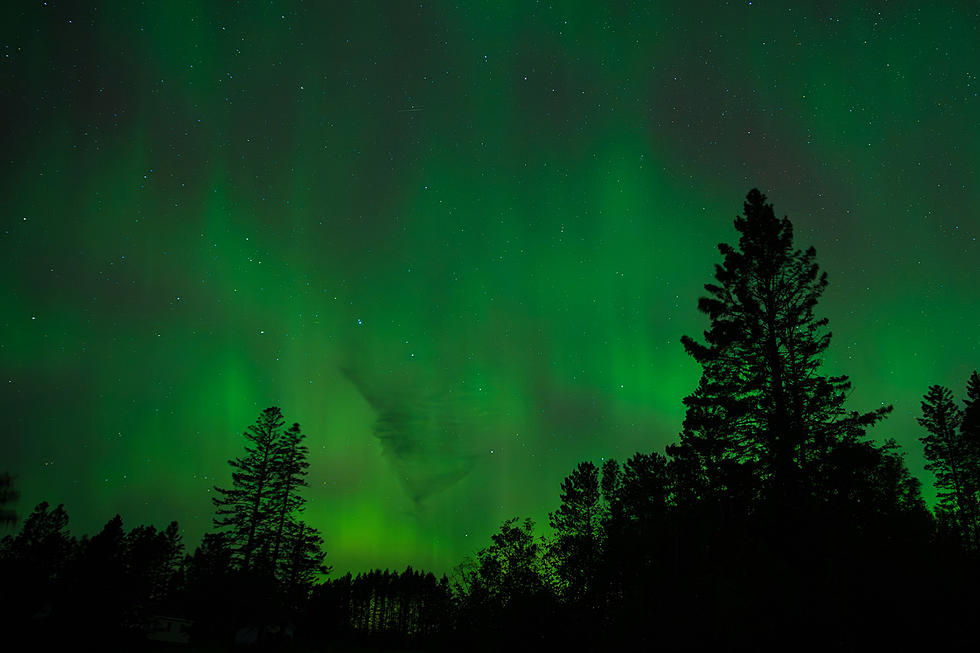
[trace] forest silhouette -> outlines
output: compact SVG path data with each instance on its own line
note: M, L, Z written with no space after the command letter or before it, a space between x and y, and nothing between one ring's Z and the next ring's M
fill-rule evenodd
M65 508L42 502L15 527L16 479L0 475L0 524L14 531L0 542L3 638L43 646L138 650L185 644L199 650L352 650L392 648L434 650L853 649L912 646L977 648L980 531L980 375L972 372L962 400L940 384L927 387L921 406L922 450L936 479L937 505L928 508L896 442L874 440L868 432L892 411L889 405L864 413L848 409L849 379L822 373L821 364L832 339L827 322L816 310L828 282L813 249L796 249L790 219L777 217L763 194L753 188L734 222L738 243L718 245L722 259L697 306L709 321L701 338L683 337L683 347L702 369L698 385L683 401L687 411L678 440L661 452L637 452L626 461L581 462L564 478L544 536L530 519L509 518L476 554L442 577L410 568L331 577L321 535L303 520L308 453L299 423L288 427L279 407L266 408L244 434L244 455L229 460L231 485L213 488L214 529L188 554L175 521L162 530L142 524L127 530L117 514L95 536L72 536Z

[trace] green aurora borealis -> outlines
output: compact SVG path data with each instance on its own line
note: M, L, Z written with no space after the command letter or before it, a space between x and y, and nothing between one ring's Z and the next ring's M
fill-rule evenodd
M819 308L835 333L825 369L852 376L854 410L892 403L896 410L872 435L899 439L930 498L932 477L923 471L917 417L921 395L935 382L962 394L969 371L980 365L978 164L980 160L980 19L976 2L651 3L597 2L322 3L170 1L102 4L15 2L0 8L0 158L2 162L0 341L4 420L0 468L14 474L22 516L39 500L66 504L74 533L93 532L118 511L130 526L179 520L191 547L211 524L210 487L229 483L228 458L242 454L243 430L270 404L302 424L311 452L307 518L324 533L329 563L339 572L386 566L447 570L481 546L504 518L529 515L545 527L562 479L578 461L660 449L675 438L700 371L678 340L706 327L695 306L748 189L757 185L795 225L797 247L815 246L831 284Z

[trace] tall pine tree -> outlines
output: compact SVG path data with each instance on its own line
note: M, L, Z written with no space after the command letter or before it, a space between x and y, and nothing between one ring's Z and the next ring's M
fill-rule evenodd
M280 465L282 430L284 419L279 407L269 407L262 412L255 424L250 426L244 435L247 441L245 456L227 461L232 468L232 488L214 487L219 496L211 497L218 510L214 522L216 526L227 530L241 570L246 571L252 570L256 551L262 549L260 541L271 533L274 515L270 510L270 502L275 496L277 475Z
M687 476L695 482L702 478L707 487L692 492L716 496L744 496L751 506L761 500L785 513L811 501L814 490L813 479L818 478L831 450L841 443L854 441L892 409L889 405L867 413L848 412L844 405L850 384L846 376L825 376L820 373L821 358L831 341L826 318L817 318L813 310L827 285L827 276L818 269L813 248L802 251L793 247L793 228L788 218L777 219L765 196L754 188L747 196L742 216L734 218L740 236L738 246L718 245L725 261L715 269L716 283L704 286L709 296L700 298L698 308L711 320L703 344L685 335L682 339L685 349L703 368L699 389L684 400L688 410L679 446L669 449L675 459L686 460Z
M317 530L298 519L306 500L299 492L306 486L308 448L303 442L305 438L298 422L284 430L284 419L279 407L270 407L263 412L245 435L248 441L245 456L229 461L234 470L232 475L233 485L231 489L215 488L219 495L213 498L217 511L215 522L225 536L221 543L232 551L238 570L261 572L267 580L294 597L305 593L318 575L329 573L329 567L324 565L323 540Z
M287 532L286 528L293 514L302 511L305 499L298 490L309 485L305 479L309 465L306 459L308 455L308 449L303 443L305 436L301 431L299 423L294 423L282 436L278 449L278 464L273 481L272 509L275 521L275 531L272 555L272 564L274 568L278 566L283 548L284 536Z
M558 509L549 515L550 526L555 530L555 538L548 550L549 556L553 559L567 599L576 602L586 598L597 570L602 541L602 522L607 513L600 488L599 470L591 461L580 463L561 483L561 503Z
M978 481L980 458L975 431L976 411L976 396L980 385L974 372L967 389L966 411L962 410L954 403L953 394L948 388L938 385L931 386L921 402L922 416L917 421L928 433L919 439L923 443L925 456L928 462L925 468L935 474L939 498L938 511L951 522L960 541L969 548L975 548L978 544L978 517L980 510L978 503Z

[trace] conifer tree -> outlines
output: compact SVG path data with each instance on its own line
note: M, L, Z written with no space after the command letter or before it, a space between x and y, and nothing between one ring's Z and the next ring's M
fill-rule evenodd
M970 462L967 475L967 483L973 499L973 504L978 510L977 519L980 520L980 376L977 371L973 371L968 381L966 391L966 398L963 402L962 419L960 425L960 437L970 457ZM980 537L980 531L978 530L977 536ZM979 522L976 527L980 529ZM976 543L980 546L980 540Z
M305 596L319 576L329 574L332 568L324 564L323 538L316 529L299 520L288 520L283 531L283 549L285 554L279 564L280 576L287 591L294 596L299 595Z
M308 448L302 443L305 437L298 423L294 423L282 436L277 456L278 464L273 482L272 508L276 522L272 558L274 568L279 563L286 526L294 513L302 511L305 499L299 492L300 488L309 486L305 479L309 465L306 459L308 455Z
M587 461L580 463L561 483L561 503L558 509L549 515L550 526L555 530L555 539L549 548L549 556L555 561L558 574L563 582L568 598L574 601L583 599L596 572L601 545L601 527L605 513L600 490L599 471L593 463Z
M940 509L951 520L959 538L967 547L975 547L977 543L977 495L976 486L978 458L974 440L970 438L970 425L963 429L964 412L955 404L952 393L948 388L934 384L923 397L921 405L922 417L917 420L928 433L919 439L923 443L925 456L928 461L926 469L934 473L939 491ZM971 399L967 398L967 410L973 410Z
M19 571L35 574L35 584L47 584L61 575L76 543L67 529L69 516L61 503L52 510L47 502L40 502L24 521L20 531L16 536L4 538L3 543L5 557L13 561Z
M246 455L228 461L233 468L231 489L214 487L219 496L211 497L218 511L213 523L220 528L228 529L229 539L236 553L240 569L247 571L253 569L256 550L260 548L260 540L270 534L274 516L270 511L270 502L275 495L277 471L280 463L279 457L284 420L279 407L269 407L262 412L255 424L250 426L244 435L247 441Z
M830 450L840 443L857 439L892 408L888 405L867 413L847 412L844 403L850 384L846 376L825 376L820 373L821 357L831 341L826 318L817 318L813 310L827 285L826 273L820 272L814 248L802 251L793 247L793 228L788 218L777 219L763 194L754 189L748 193L741 216L734 218L740 236L738 246L718 245L725 261L715 269L716 283L704 286L709 296L700 298L698 308L711 320L703 344L685 335L682 339L685 349L702 367L702 378L697 391L685 399L687 410L680 446L669 449L675 459L688 460L688 478L707 480L706 492L715 496L744 494L751 504L761 498L785 510L808 501L814 488L809 481L818 476ZM763 496L752 497L752 488L758 488Z
M232 581L232 573L234 566L233 551L228 542L227 534L223 532L213 533L205 533L199 546L184 561L185 572L184 593L188 616L193 619L215 619L219 621L233 609L234 602L231 595L234 589Z
M20 531L15 535L8 535L0 541L0 619L7 618L8 634L15 624L21 627L30 623L33 616L46 605L60 599L64 592L66 576L71 570L77 547L77 541L68 530L69 517L62 504L53 508L46 502L40 502L21 523Z
M642 540L650 529L661 526L669 508L670 497L667 460L662 454L637 452L623 465L619 483L610 491L604 491L605 496L610 498L610 523L616 528ZM604 466L603 482L607 473Z

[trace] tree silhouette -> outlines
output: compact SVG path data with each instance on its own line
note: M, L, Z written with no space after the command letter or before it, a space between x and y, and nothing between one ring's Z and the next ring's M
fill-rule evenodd
M980 376L977 371L973 371L967 383L966 392L966 397L963 401L964 406L960 426L960 439L965 450L969 452L970 464L967 476L967 484L974 511L974 527L975 545L980 546Z
M479 567L477 573L478 582L505 604L516 603L539 594L545 589L541 571L540 548L534 536L534 522L529 518L519 523L517 518L512 518L502 524L499 532L491 536L492 544L478 552Z
M521 522L515 517L502 523L499 531L491 536L491 544L478 552L476 561L463 570L459 593L461 598L459 619L460 629L470 637L489 642L500 649L514 646L527 647L529 641L543 637L542 624L548 618L551 605L551 596L546 581L542 558L542 548L534 535L534 522L529 518Z
M283 536L284 550L285 554L280 562L280 578L289 595L305 597L319 576L330 574L331 568L324 564L323 539L316 529L301 521L288 520L285 525Z
M18 535L5 537L0 543L0 557L4 562L3 581L5 606L1 613L10 615L14 620L30 618L46 604L50 606L61 591L76 545L67 528L69 517L62 504L52 510L47 502L40 502L23 522Z
M607 492L607 496L611 496L611 520L623 527L628 526L641 532L652 525L662 522L666 515L670 498L670 485L667 460L662 454L637 452L624 463L618 482ZM604 481L608 474L604 467Z
M72 539L67 529L69 518L64 506L60 504L52 510L47 502L40 502L23 523L21 530L16 536L4 538L5 548L9 550L9 554L21 564L42 569L48 578L57 574L59 569L69 557L73 544Z
M125 566L132 607L144 615L162 605L176 588L178 569L183 556L183 545L178 524L174 520L162 532L153 526L142 525L135 527L126 534L125 545Z
M261 413L255 424L249 426L244 435L247 441L245 456L227 461L233 469L231 489L226 489L215 486L215 490L220 496L211 497L218 510L214 522L217 527L228 529L229 537L241 569L245 571L251 570L254 556L259 540L270 533L270 520L275 517L270 511L269 503L275 496L277 471L279 466L280 444L284 420L279 407L269 407Z
M298 423L294 423L282 436L278 447L276 471L272 480L272 494L271 501L273 514L276 522L272 556L272 564L275 568L279 564L285 530L294 512L301 512L306 499L298 492L300 488L308 485L305 478L309 465L307 461L308 449L302 442L305 437Z
M212 499L218 510L214 522L223 537L206 539L188 562L188 597L199 615L205 604L193 598L194 590L213 596L221 606L208 621L206 628L215 633L233 626L255 628L257 624L278 624L283 627L286 620L296 617L308 603L311 589L320 577L329 573L330 568L324 564L323 539L316 529L297 518L305 499L298 493L305 485L307 448L298 422L284 430L285 421L279 407L268 407L245 434L247 440L245 456L231 460L233 485L230 489L214 488L219 495ZM224 577L228 589L217 593L206 588L206 579Z
M212 636L229 628L235 617L234 610L237 597L235 593L237 589L234 574L234 552L228 541L227 534L222 532L205 533L200 544L184 561L185 575L182 600L183 612L187 617L197 622L196 628L198 633L205 636Z
M205 533L200 544L186 562L186 582L187 588L196 592L200 592L207 588L221 585L232 571L233 553L228 543L226 533Z
M549 515L550 526L555 530L555 539L549 548L549 555L553 560L567 598L573 602L585 599L590 589L590 584L595 578L601 548L602 524L605 513L599 481L599 471L592 462L583 462L561 482L560 507Z
M431 639L451 626L451 596L448 577L437 578L431 573L425 573L408 567L401 573L377 569L353 576L349 573L316 586L310 599L309 622L307 626L316 630L319 638L339 638L365 640L373 644L402 648L409 644L413 648Z
M93 627L100 638L116 638L123 627L133 622L137 613L127 575L127 537L120 514L115 514L97 534L80 542L78 558L72 570L71 581L72 595L70 601L75 613L71 618L75 625L93 621Z
M705 489L713 496L743 496L752 503L757 499L743 486L748 478L771 505L782 506L784 515L806 503L821 460L839 443L856 439L892 409L889 405L867 413L847 412L843 404L850 386L846 376L824 376L819 373L822 355L831 341L826 318L817 319L813 311L828 282L815 261L815 249L794 250L792 226L788 218L777 219L763 194L754 189L747 194L742 216L734 218L740 236L738 246L718 245L725 262L715 270L716 283L704 286L710 296L700 298L698 308L710 318L710 328L704 332L704 345L685 335L682 339L686 351L703 367L699 388L684 400L687 410L680 446L670 450L675 457L687 458L694 466L691 478L710 479Z
M751 190L734 225L739 234L738 245L719 244L723 258L697 307L710 320L701 342L684 335L683 347L703 368L699 385L684 401L686 412L679 443L668 447L665 482L651 482L652 489L667 488L664 515L649 546L674 564L660 567L639 557L637 566L647 578L659 576L677 595L661 608L677 625L698 631L698 646L774 646L778 639L804 628L804 615L825 623L824 638L861 628L841 615L857 613L863 601L873 600L883 619L899 590L874 592L895 585L891 566L903 550L921 546L929 524L917 481L909 474L893 442L878 446L864 439L868 428L884 418L891 406L863 413L846 410L849 378L821 373L822 358L831 342L826 320L814 311L828 283L816 262L815 249L795 249L789 218L778 219L762 192ZM651 598L634 591L644 603Z
M934 384L923 397L921 405L922 417L917 420L928 433L920 439L924 446L924 453L927 460L926 469L933 472L936 477L936 485L939 490L940 508L952 522L957 535L966 546L973 548L977 546L977 466L980 461L977 456L976 441L970 438L970 427L962 429L964 412L955 404L952 393L948 388ZM972 403L968 403L967 408L972 410Z

